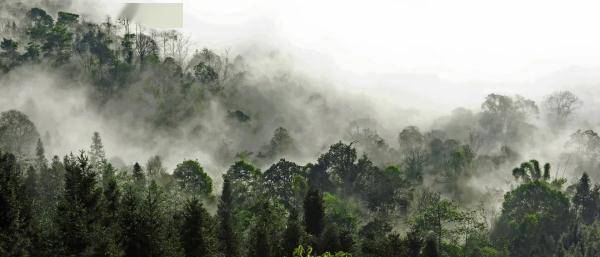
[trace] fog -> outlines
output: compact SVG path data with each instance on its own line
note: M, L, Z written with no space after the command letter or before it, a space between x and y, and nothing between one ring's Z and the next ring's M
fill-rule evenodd
M109 157L119 157L124 165L145 161L152 155L162 155L170 170L183 159L198 159L216 178L226 167L213 156L223 143L237 149L255 152L268 143L276 127L285 126L298 142L306 142L292 159L304 163L314 158L330 144L342 139L351 121L369 119L366 126L373 129L392 146L396 144L399 131L410 125L418 125L423 132L440 128L453 109L461 107L477 112L488 94L520 95L540 103L547 94L557 90L570 90L584 102L575 119L560 136L550 137L543 121L531 121L542 132L533 139L540 142L521 152L523 159L537 158L562 164L558 155L569 135L577 129L596 129L599 123L597 115L600 107L597 86L600 81L600 36L593 32L600 19L593 11L598 4L591 1L550 1L504 1L500 3L488 1L326 1L201 1L184 1L184 27L179 30L190 36L193 49L207 47L219 53L244 56L251 74L250 84L241 89L236 102L210 102L196 119L184 122L176 133L154 131L141 122L152 110L143 105L132 106L127 98L109 101L100 113L86 100L90 93L83 88L70 85L62 78L35 67L23 67L4 78L0 110L18 109L29 115L43 135L48 134L45 144L51 153L62 155L88 147L92 133L99 130ZM109 0L100 3L91 1L65 1L55 6L83 14L83 19L101 21L108 15L115 18L123 6L121 1ZM227 111L242 107L251 114L259 114L250 134L227 122ZM508 169L505 174L492 174L473 181L507 181ZM304 107L315 93L323 103ZM141 81L136 90L143 90L147 82ZM130 91L126 94L137 95L145 92ZM33 69L37 75L28 76Z

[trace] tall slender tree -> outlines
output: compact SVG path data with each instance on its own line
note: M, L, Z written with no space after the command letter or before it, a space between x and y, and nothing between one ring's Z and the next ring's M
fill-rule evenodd
M233 195L231 182L228 176L224 176L224 181L222 191L218 208L217 214L219 221L219 230L218 237L220 244L220 250L224 257L235 257L239 255L238 237L234 229L233 218L234 218L233 211Z
M100 220L100 214L99 203L101 192L97 187L96 174L92 169L87 156L82 151L79 156L70 155L64 158L65 174L65 189L58 205L56 220L59 232L59 237L64 249L64 255L69 256L75 256L84 253L92 252L96 246L95 244L99 238L98 223Z
M23 229L28 224L23 224L22 209L21 187L22 183L21 172L15 156L9 153L0 153L0 255L5 256L27 256L26 250L28 240L25 236Z

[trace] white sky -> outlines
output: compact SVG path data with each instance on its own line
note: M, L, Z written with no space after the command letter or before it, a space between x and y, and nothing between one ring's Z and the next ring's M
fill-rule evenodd
M198 1L186 0L183 5L186 12L186 28L200 36L210 34L219 36L205 39L209 41L254 38L266 34L276 40L281 40L295 48L312 51L330 57L339 68L356 73L370 73L419 72L434 73L448 79L460 81L476 79L500 81L529 80L553 71L575 65L586 66L596 66L600 64L600 14L600 1L505 0L501 1L473 0L373 0L369 1L327 0L236 0ZM212 26L224 29L219 32L202 32L202 23L208 30Z

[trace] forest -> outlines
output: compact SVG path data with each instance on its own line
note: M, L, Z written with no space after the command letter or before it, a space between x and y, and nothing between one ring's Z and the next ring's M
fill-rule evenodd
M0 256L135 256L270 257L600 257L600 185L594 182L600 180L600 137L586 119L577 115L586 103L569 90L551 92L539 102L518 95L488 94L477 111L459 107L426 129L409 124L379 135L382 126L370 118L376 110L352 97L336 97L340 92L319 90L310 85L315 81L287 71L263 68L281 65L275 53L234 55L205 48L193 51L185 34L175 31L151 31L122 19L93 22L77 14L61 10L61 5L38 5L13 1L0 4L0 241ZM81 138L67 136L75 130L84 131L86 149L69 148Z

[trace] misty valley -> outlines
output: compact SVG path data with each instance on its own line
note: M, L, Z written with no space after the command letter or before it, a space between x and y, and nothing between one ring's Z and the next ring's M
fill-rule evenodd
M378 97L328 85L332 82L305 74L283 51L259 47L225 50L200 47L183 31L149 29L128 20L103 15L97 20L74 12L68 1L1 1L0 14L0 256L347 257L600 257L600 139L597 112L599 103L592 100L597 90L537 90L541 97L487 91L476 106L458 105L434 115L414 109L381 109Z

